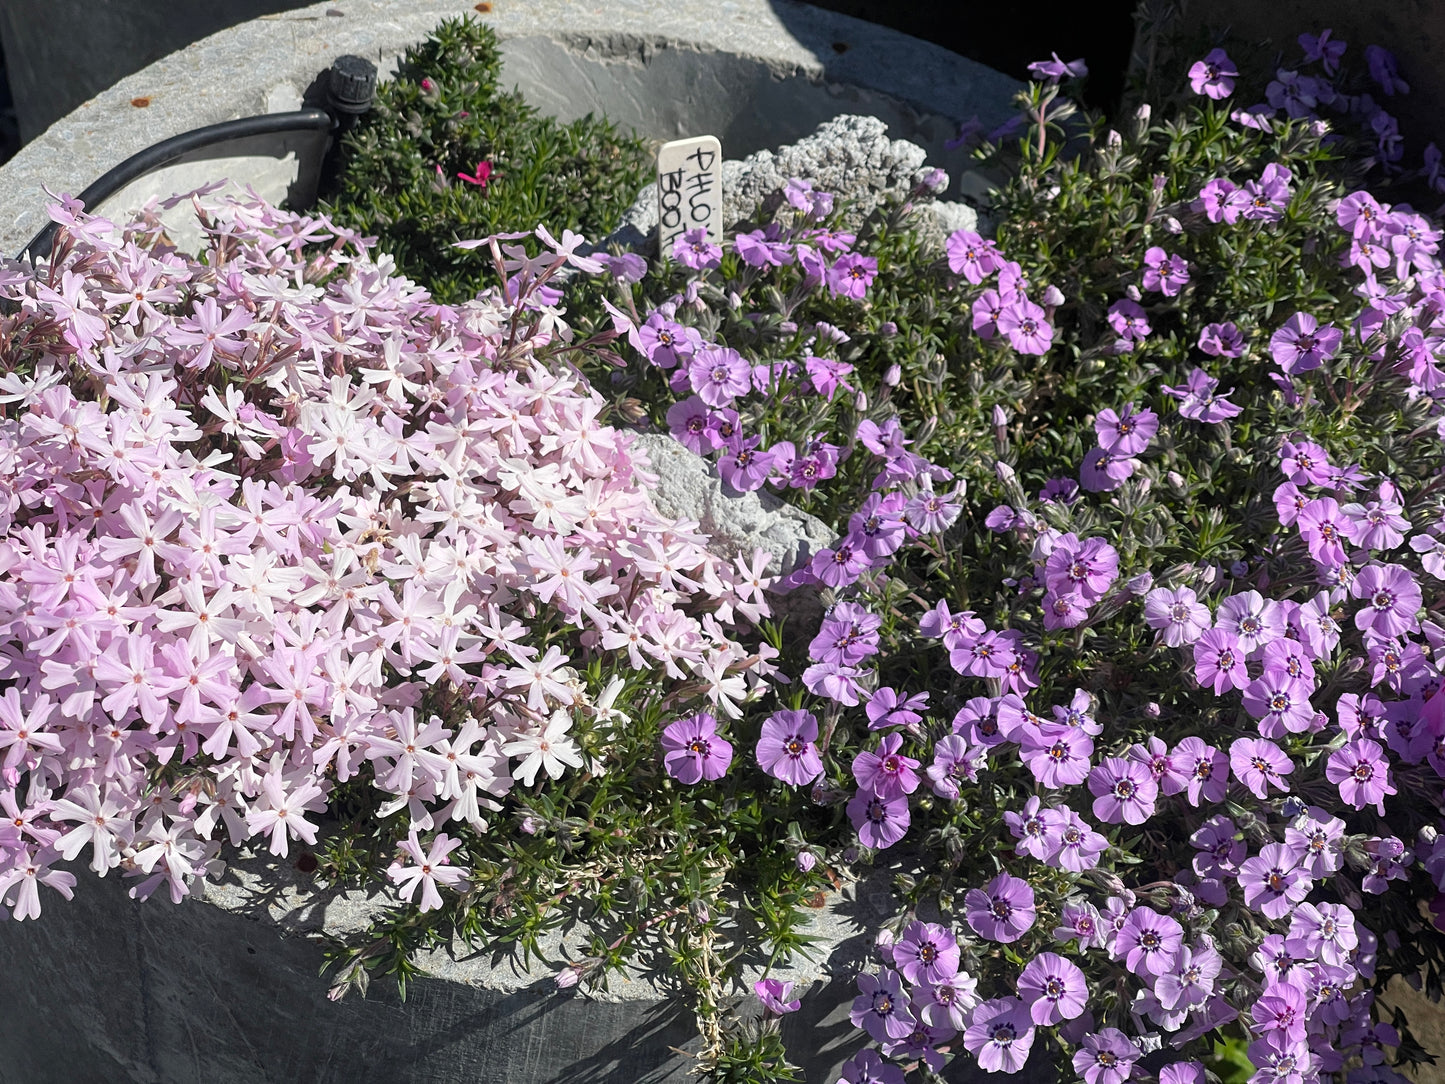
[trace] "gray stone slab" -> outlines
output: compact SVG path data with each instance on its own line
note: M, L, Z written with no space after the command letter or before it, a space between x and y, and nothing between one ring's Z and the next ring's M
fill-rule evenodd
M986 67L902 34L789 0L609 0L607 4L569 0L499 0L486 18L503 41L504 85L515 85L541 108L568 120L595 110L658 140L710 132L722 138L725 154L738 156L798 140L835 115L873 114L885 120L893 137L911 140L954 177L967 170L967 157L943 148L959 121L975 115L991 125L1008 117L1017 83ZM389 71L404 47L421 40L442 18L474 13L474 5L462 0L335 0L246 22L203 39L132 74L53 124L0 169L0 252L15 253L45 224L43 187L76 194L116 163L157 141L197 127L272 110L344 52L367 56ZM193 185L161 176L150 188L162 197ZM216 167L239 180L251 180L248 166L231 162ZM262 195L278 199L289 182L283 177ZM134 190L127 198L142 203L147 192Z

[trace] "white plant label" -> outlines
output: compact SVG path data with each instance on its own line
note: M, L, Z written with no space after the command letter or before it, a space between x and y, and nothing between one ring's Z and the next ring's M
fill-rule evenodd
M714 136L706 135L667 142L659 149L657 161L659 212L658 233L660 252L671 256L674 239L689 231L701 228L706 230L708 241L721 245L723 233L722 210L722 161L720 141Z

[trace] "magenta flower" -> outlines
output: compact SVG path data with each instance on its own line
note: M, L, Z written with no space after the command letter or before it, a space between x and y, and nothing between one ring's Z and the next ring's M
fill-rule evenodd
M1096 448L1087 453L1080 468L1080 485L1089 492L1110 492L1116 489L1128 478L1133 475L1139 464L1138 460L1132 457L1121 457L1110 453L1101 448Z
M1055 83L1067 78L1082 78L1087 75L1088 69L1083 57L1069 62L1063 62L1056 53L1052 53L1050 60L1031 62L1026 69L1034 79Z
M861 789L885 799L890 799L913 793L920 783L916 770L920 761L900 754L903 738L898 732L884 735L876 752L862 751L855 756L852 766L852 772Z
M1326 964L1338 967L1348 965L1349 955L1359 944L1355 915L1349 908L1340 904L1322 903L1318 904L1302 903L1291 912L1289 934L1286 941L1286 949L1301 958L1322 960Z
M934 748L934 759L924 770L936 795L947 800L957 800L961 793L961 785L964 781L977 782L979 768L987 762L983 749L971 747L961 734L948 734L936 742Z
M1021 753L1022 758L1041 785L1049 789L1082 784L1089 774L1094 744L1089 735L1077 729L1050 723L1040 728L1033 728L1023 737Z
M1404 507L1382 494L1381 499L1364 504L1354 503L1347 504L1340 510L1347 518L1346 527L1351 542L1367 550L1393 550L1402 544L1411 525L1403 515Z
M1166 296L1176 296L1188 282L1190 278L1187 262L1181 256L1168 254L1162 247L1154 246L1146 250L1144 259L1145 267L1143 278L1143 286L1145 290L1153 291L1157 290Z
M709 713L699 713L671 723L663 732L664 764L669 774L685 784L695 784L704 779L715 780L723 778L732 760L733 745L716 734L717 720Z
M1355 615L1355 627L1379 637L1394 638L1420 629L1417 613L1422 605L1422 591L1410 571L1403 566L1393 564L1382 566L1371 564L1360 570L1350 588L1351 596L1366 602Z
M830 293L836 296L843 296L858 300L863 300L877 273L877 262L875 258L847 252L826 269L826 283Z
M672 258L690 269L697 271L710 269L719 266L722 256L722 250L719 246L708 241L706 228L698 228L679 235L673 242Z
M1047 353L1051 344L1053 329L1048 322L1043 308L1026 299L1018 299L1004 305L997 318L997 329L1008 337L1013 348L1020 354L1041 356Z
M770 775L796 786L807 785L823 773L823 764L815 745L819 730L817 720L810 712L784 710L775 712L764 721L756 748L756 755L760 766Z
M1331 39L1332 30L1325 29L1318 35L1303 33L1296 38L1303 51L1305 62L1320 62L1326 74L1333 76L1338 71L1340 59L1347 48L1346 42Z
M1210 424L1224 421L1239 414L1241 408L1227 400L1227 396L1233 392L1232 388L1222 393L1218 392L1218 380L1210 376L1202 369L1196 367L1191 372L1184 385L1173 387L1166 386L1161 389L1167 394L1181 400L1178 410L1181 416Z
M1101 761L1088 775L1088 785L1091 793L1095 795L1093 806L1094 815L1106 823L1142 824L1153 815L1159 787L1146 766L1125 758L1109 757Z
M863 845L877 849L884 849L898 842L906 833L912 820L907 797L882 798L865 790L860 790L847 805L847 811Z
M1266 644L1283 636L1287 626L1284 610L1276 600L1264 598L1258 591L1248 590L1230 596L1221 602L1216 613L1216 629L1229 632L1236 637L1241 651L1247 659L1258 658Z
M1389 763L1381 746L1368 738L1357 738L1330 754L1326 767L1326 778L1337 786L1343 800L1357 810L1374 804L1380 816L1385 816L1384 797L1398 792L1390 780Z
M1298 866L1298 857L1289 846L1275 843L1264 846L1258 855L1247 859L1241 864L1238 879L1246 905L1272 919L1282 918L1306 898L1312 886L1312 880L1306 871Z
M1238 738L1230 745L1230 768L1236 778L1261 800L1267 798L1270 786L1287 793L1290 787L1283 777L1291 773L1295 767L1289 756L1272 741L1261 738Z
M1400 78L1396 59L1393 53L1381 46L1372 44L1365 47L1365 57L1370 74L1385 95L1390 96L1409 93L1409 85Z
M1321 564L1330 567L1342 567L1347 559L1343 543L1347 540L1348 522L1336 501L1329 497L1311 499L1300 509L1295 522L1313 558Z
M1005 303L997 290L989 289L981 292L972 304L972 328L984 340L992 339L998 334L999 322Z
M800 1010L801 1004L800 999L787 1000L793 989L793 983L772 979L762 979L754 983L754 992L769 1015L782 1015Z
M1050 1025L1077 1018L1082 1015L1086 1007L1088 988L1083 972L1076 964L1055 953L1045 952L1036 956L1026 965L1017 982L1018 995L1028 1007L1031 1020L1038 1025Z
M1311 314L1296 312L1282 327L1275 331L1270 340L1271 354L1275 362L1285 373L1296 374L1315 369L1335 354L1342 340L1342 332L1332 325L1320 326L1317 319Z
M1149 334L1151 329L1144 309L1133 300L1126 298L1115 302L1108 311L1107 318L1112 328L1121 338L1132 342L1141 340Z
M975 933L989 940L1007 943L1015 941L1033 925L1036 917L1034 892L1028 882L1006 873L1000 873L983 889L970 889L965 897L965 910L968 923Z
M843 1064L841 1071L842 1075L838 1084L905 1084L905 1077L903 1071L897 1067L884 1062L876 1050L864 1049Z
M902 936L893 945L894 965L908 982L917 985L931 985L943 982L959 972L960 950L956 940L949 930L939 924L914 921L905 930Z
M1029 798L1022 813L1006 810L1002 816L1013 837L1019 841L1015 853L1043 860L1057 848L1057 832L1064 820L1059 811L1042 805L1041 799L1035 794Z
M879 730L894 726L903 726L912 729L923 720L918 711L927 707L929 695L926 691L903 698L893 688L885 686L878 689L869 700L865 708L870 730Z
M1191 805L1198 806L1201 799L1212 802L1222 801L1227 790L1229 775L1229 760L1222 752L1192 734L1180 741L1173 751L1174 761L1188 777L1185 792Z
M863 1028L878 1042L903 1038L913 1031L915 1022L898 973L885 967L877 976L866 972L858 976L857 982L860 993L854 1000L850 1013L850 1019L855 1027Z
M1097 414L1094 426L1101 447L1112 455L1124 457L1137 455L1146 449L1157 432L1159 424L1158 416L1147 408L1136 413L1132 402L1124 408L1122 415L1110 408L1105 408Z
M1100 856L1109 846L1107 838L1095 831L1077 813L1065 806L1060 811L1066 819L1063 825L1057 831L1057 846L1046 857L1047 864L1077 873L1096 867Z
M1234 80L1239 74L1233 63L1222 48L1214 48L1203 59L1194 63L1189 70L1188 75L1192 91L1197 94L1205 95L1215 100L1223 99L1231 94L1234 88Z
M1179 647L1195 643L1209 628L1213 619L1207 607L1198 601L1196 593L1188 587L1173 588L1155 588L1146 595L1144 601L1144 617L1149 626L1159 631L1161 642L1170 647Z
M1177 920L1168 915L1162 915L1148 907L1138 906L1129 912L1115 937L1113 949L1116 956L1123 956L1126 968L1151 983L1174 967L1182 944L1183 928Z
M998 268L1001 261L994 242L983 238L973 231L959 230L949 235L945 245L950 269L954 274L960 274L971 284L978 285Z
M1249 206L1248 195L1231 181L1225 178L1215 178L1203 185L1195 205L1195 210L1201 210L1211 222L1218 223L1235 224Z
M725 407L737 397L748 393L751 383L751 367L736 350L727 347L705 346L698 350L689 363L687 373L691 389L707 404L714 407Z
M974 1010L969 1027L964 1031L964 1045L986 1072L1017 1073L1027 1061L1035 1033L1027 1008L1020 999L1011 997L996 999L979 1004Z
M1194 946L1181 945L1174 966L1156 977L1153 992L1164 1009L1171 1012L1181 1009L1191 1011L1205 1004L1214 991L1214 985L1223 968L1223 959L1205 937Z
M1244 842L1238 838L1239 830L1230 818L1221 813L1208 819L1190 838L1190 845L1202 853L1195 855L1192 865L1195 871L1200 877L1232 877L1237 874L1240 864L1247 856L1247 848Z
M1311 683L1292 678L1288 674L1267 669L1262 677L1250 682L1243 691L1243 703L1250 715L1258 721L1259 732L1267 738L1281 738L1286 733L1303 733L1311 728L1315 711L1308 698L1312 687Z
M1081 1038L1081 1047L1073 1056L1072 1063L1076 1072L1082 1075L1086 1084L1123 1084L1132 1074L1133 1066L1140 1056L1140 1051L1124 1033L1114 1028L1105 1028L1097 1032L1086 1032Z
M1045 562L1045 583L1049 590L1059 593L1077 593L1089 603L1101 599L1118 577L1119 559L1117 551L1102 538L1096 537L1081 541L1071 533L1059 537Z

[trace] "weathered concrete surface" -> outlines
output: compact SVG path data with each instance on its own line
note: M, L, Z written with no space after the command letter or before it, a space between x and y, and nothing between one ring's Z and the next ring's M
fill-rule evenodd
M413 981L402 1004L390 979L376 979L367 997L328 1002L317 931L345 934L389 902L357 892L324 897L290 867L267 858L240 862L200 902L130 901L119 876L83 879L71 904L55 901L38 922L0 922L0 971L6 978L6 1011L0 1014L0 1081L4 1084L342 1084L663 1084L687 1082L691 1060L671 1048L698 1049L694 1022L679 1000L663 1000L658 983L639 973L614 983L606 1000L556 990L552 975L586 943L579 929L544 946L547 961L522 969L509 953L432 954L421 961L438 977ZM823 938L819 960L772 974L813 986L800 1012L785 1019L784 1038L813 1081L837 1080L837 1066L863 1043L847 1019L855 971L866 961L876 925L892 905L882 878L834 893L813 926Z
M595 110L658 140L710 132L721 137L726 155L739 156L799 139L839 113L873 114L884 120L893 136L915 142L955 178L967 171L967 156L943 148L959 121L974 115L992 125L1009 115L1016 82L973 62L905 35L787 0L584 0L498 0L486 18L503 41L504 85L516 85L533 103L567 120ZM45 223L43 187L76 194L117 162L162 139L199 126L276 109L344 52L367 56L388 72L405 46L421 40L442 18L476 13L466 0L333 0L255 20L217 33L132 74L55 123L0 169L0 253L17 253ZM149 188L162 197L195 185L160 173ZM251 179L253 163L221 162L214 172ZM267 198L281 198L289 182L282 180ZM128 198L143 203L146 193L136 190Z

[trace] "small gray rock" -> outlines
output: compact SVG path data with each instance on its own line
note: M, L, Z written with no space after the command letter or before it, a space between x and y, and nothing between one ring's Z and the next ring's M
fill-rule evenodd
M807 138L773 151L760 151L742 160L727 160L723 164L724 224L730 229L775 207L788 180L794 177L810 181L821 190L831 192L847 205L844 223L854 230L880 205L904 200L932 170L925 165L926 151L909 141L888 139L886 123L872 116L843 115L826 122ZM942 253L944 239L952 230L977 227L977 212L966 203L918 200L915 221L926 247ZM658 216L656 184L645 186L617 229L606 241L643 252L654 242Z

